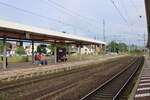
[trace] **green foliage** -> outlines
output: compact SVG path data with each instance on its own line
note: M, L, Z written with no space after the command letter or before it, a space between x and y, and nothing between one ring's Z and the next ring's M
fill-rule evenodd
M54 45L53 44L46 46L52 51L50 52L54 52Z
M10 51L11 49L12 44L8 42L6 42L7 51ZM0 53L3 53L3 42L1 40L0 45Z
M8 62L28 62L29 60L30 59L26 56L13 56L8 58Z
M119 43L118 46L119 51L122 52L128 51L128 46L124 43Z
M119 53L117 52L124 52L128 51L128 46L124 43L116 43L115 41L111 41L113 42L110 42L106 48L107 48L107 51L115 52Z
M137 49L130 51L130 54L141 55L145 54L144 53L144 51L142 50Z
M118 43L117 43L114 41L112 41L112 42L108 44L107 49L109 51L114 52L118 52Z
M66 52L70 52L70 49L68 45L64 44L52 44L47 47L52 51L50 52L54 52L54 48L56 45L57 49L58 47L65 48L66 48Z
M26 54L25 50L23 46L19 47L18 47L16 51L17 54L21 55L22 54Z
M46 48L47 46L42 44L40 45L38 45L37 50L38 53L42 53L46 54L47 53Z
M3 45L0 45L0 53L4 52L3 51Z

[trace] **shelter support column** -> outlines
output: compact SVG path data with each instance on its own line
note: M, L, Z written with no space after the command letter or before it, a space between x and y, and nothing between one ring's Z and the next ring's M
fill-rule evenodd
M104 45L104 50L103 48L105 54L106 52L106 45Z
M54 62L57 63L57 47L58 46L54 45Z
M32 39L32 63L36 62L35 61L34 52L34 41Z
M68 55L71 56L71 45L68 45Z
M82 45L79 45L79 54L80 58L78 59L82 60L82 56L81 49Z
M7 63L6 65L7 61L6 63L7 58L7 54L6 47L7 49L6 44L6 37L4 37L3 42L3 69L6 69L7 67Z
M95 51L95 55L97 55L97 51L96 48L98 46L94 45Z

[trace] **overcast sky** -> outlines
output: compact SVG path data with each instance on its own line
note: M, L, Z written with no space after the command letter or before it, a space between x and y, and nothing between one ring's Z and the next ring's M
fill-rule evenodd
M4 0L0 0L0 19L12 21L19 23L37 27L49 29L59 31L65 31L71 34L72 34L84 37L93 38L93 40L96 36L98 40L103 40L103 20L105 20L105 31L106 41L108 42L112 40L115 40L119 42L123 42L136 44L143 45L144 33L147 35L146 22L144 0ZM116 9L112 2L113 1L116 6ZM142 15L142 18L138 17ZM117 12L121 12L120 14Z

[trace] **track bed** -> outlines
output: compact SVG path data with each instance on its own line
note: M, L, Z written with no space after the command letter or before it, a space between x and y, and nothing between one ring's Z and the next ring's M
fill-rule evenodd
M126 57L118 60L105 63L91 65L89 66L73 70L67 71L62 72L54 74L41 76L39 77L35 77L27 79L24 79L5 84L0 87L0 99L5 100L77 100L91 91L99 85L103 84L105 82L124 68L132 61L136 58L133 57Z

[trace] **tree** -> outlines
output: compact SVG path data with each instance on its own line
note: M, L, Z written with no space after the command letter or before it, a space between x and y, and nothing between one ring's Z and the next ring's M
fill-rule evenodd
M12 44L8 42L6 42L6 48L7 46L6 50L8 51L12 50L11 49ZM4 42L0 41L0 53L3 53L3 43Z
M128 47L125 43L119 43L118 46L118 48L120 52L124 52L127 51Z
M68 45L64 44L52 44L47 47L51 50L51 53L52 51L54 55L54 48L56 45L57 49L58 47L62 48L66 48L66 52L70 53L69 52L70 50L68 49L70 49Z
M25 50L23 46L21 46L17 48L16 53L20 55L22 54L26 54Z
M118 52L118 43L117 43L114 41L113 41L109 43L107 47L108 50L112 52Z
M109 43L107 47L107 51L108 50L112 52L118 52L116 53L120 52L124 52L128 51L128 47L127 44L123 43L118 43L114 41L113 41Z
M39 46L38 44L37 51L38 53L42 53L46 54L47 52L46 47L48 46L41 44Z
M0 45L0 53L4 52L3 51L3 45Z

